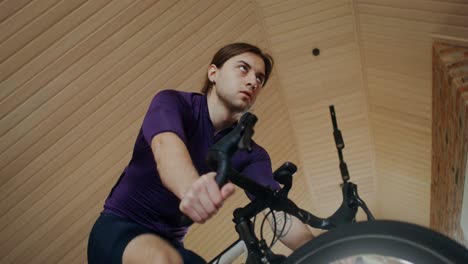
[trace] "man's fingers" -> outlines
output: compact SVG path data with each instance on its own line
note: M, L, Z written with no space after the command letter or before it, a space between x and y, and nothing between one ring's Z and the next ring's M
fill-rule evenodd
M217 190L211 191L216 193L210 195L209 184L205 184L207 185L203 185L204 189L200 191L199 196L199 200L202 206L209 217L213 215L217 212L218 208L214 201L212 200L212 196L214 196L217 192L219 193L219 190ZM218 197L222 195L218 194ZM217 188L216 185L215 188Z
M214 179L215 174L214 173L212 174L206 175L206 181L207 179L206 186L206 190L209 197L212 202L216 208L217 209L221 208L223 204L223 198L221 194L220 189Z
M199 223L201 223L202 217L191 207L189 207L185 206L181 203L179 207L180 211L182 212L189 218L193 221Z
M231 196L235 191L235 187L232 183L228 183L222 187L221 190L221 194L224 200Z
M224 200L231 196L234 192L235 188L232 183L228 183L220 189L215 180L216 173L212 172L202 176L195 182L191 186L182 199L180 206L180 210L193 220L194 222L203 223L214 215L223 204Z
M193 190L189 190L184 197L179 207L181 211L185 214L195 222L199 223L203 223L208 217L208 215L202 205L200 201L200 197L199 197L197 189L199 190L201 188L197 186Z

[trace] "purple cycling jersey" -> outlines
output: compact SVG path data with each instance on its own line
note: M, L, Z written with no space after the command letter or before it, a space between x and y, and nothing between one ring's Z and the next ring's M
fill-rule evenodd
M111 212L120 216L128 218L167 237L182 241L187 231L187 227L181 226L180 221L182 214L179 209L180 200L162 184L151 148L151 141L154 136L163 132L172 132L178 135L185 144L195 167L200 175L212 171L206 164L206 156L209 149L214 143L233 129L231 128L226 129L215 135L215 131L211 122L209 115L206 96L196 93L183 92L172 90L165 90L158 93L153 99L147 112L135 143L132 158L106 200L104 207L104 212ZM280 187L273 179L270 157L265 150L254 142L252 142L253 152L237 151L231 161L231 166L258 183L276 189Z

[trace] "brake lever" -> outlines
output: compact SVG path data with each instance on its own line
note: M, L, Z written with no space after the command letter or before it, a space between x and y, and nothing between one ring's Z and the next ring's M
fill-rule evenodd
M273 174L274 180L283 185L283 189L282 187L278 194L279 195L285 197L287 197L289 192L292 187L292 178L297 171L297 166L291 162L285 162L285 163L275 170Z
M245 149L249 152L253 151L252 150L251 142L254 132L253 128L258 119L257 118L256 116L250 113L245 113L242 117L240 121L243 125L243 130L244 130L240 140L238 144L238 149L244 150Z
M364 201L365 200L362 200L358 194L357 189L356 187L353 191L353 195L357 201L358 205L359 206L363 209L366 214L368 221L374 221L375 219L375 218L369 209Z
M207 160L207 164L213 169L217 171L216 180L220 188L227 183L229 175L228 175L230 168L230 160L234 153L239 149L246 149L250 152L252 150L251 145L251 137L253 136L254 132L253 128L258 119L255 115L247 111L241 118L235 128L211 147L208 153Z

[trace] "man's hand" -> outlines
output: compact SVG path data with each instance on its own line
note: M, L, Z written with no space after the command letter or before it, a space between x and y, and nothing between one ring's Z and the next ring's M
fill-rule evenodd
M233 194L235 189L233 183L228 183L220 189L215 180L216 173L212 172L203 175L191 184L188 189L184 193L179 208L182 212L195 222L201 224L215 215L222 206L225 200Z

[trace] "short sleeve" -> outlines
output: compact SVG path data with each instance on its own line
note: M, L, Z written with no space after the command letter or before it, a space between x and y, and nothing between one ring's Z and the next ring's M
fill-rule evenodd
M185 122L187 118L185 117L189 111L187 102L184 99L177 91L171 90L165 90L160 92L154 97L144 118L142 128L143 135L148 144L151 145L152 138L156 135L165 132L172 132L178 135L184 143L187 143L185 131Z
M255 155L254 161L242 170L242 174L248 177L253 180L257 183L268 188L276 190L280 189L279 183L274 180L273 175L271 161L269 156L266 151L262 148L260 148ZM254 196L246 192L246 193L251 200L253 200Z

